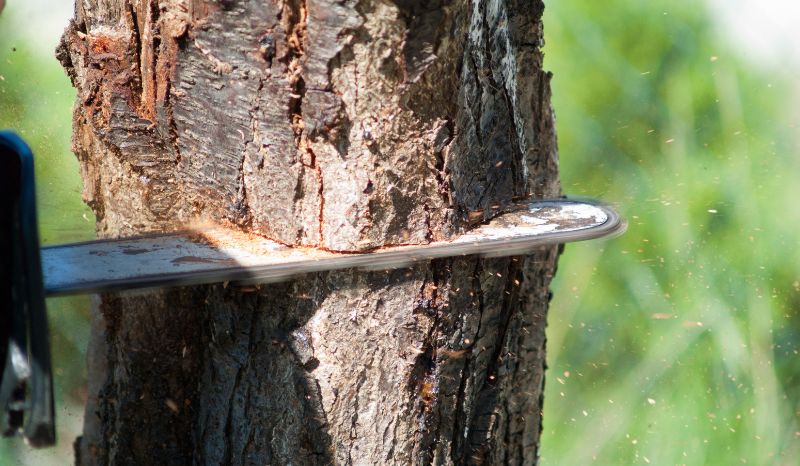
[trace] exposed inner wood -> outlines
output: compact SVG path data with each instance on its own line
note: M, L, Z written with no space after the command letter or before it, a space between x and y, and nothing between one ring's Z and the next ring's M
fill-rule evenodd
M474 221L489 218L519 198L559 196L558 165L548 75L542 68L542 2L371 0L77 0L75 16L57 53L77 90L73 144L85 183L84 198L97 214L99 235L106 237L170 231L195 221L231 222L243 230L281 243L337 251L362 251L392 244L420 244L452 238ZM207 286L132 295L105 295L97 302L89 360L90 394L83 438L78 442L79 464L430 464L534 464L538 449L548 286L555 268L557 249L549 248L530 256L501 259L444 259L393 272L325 272L255 290Z

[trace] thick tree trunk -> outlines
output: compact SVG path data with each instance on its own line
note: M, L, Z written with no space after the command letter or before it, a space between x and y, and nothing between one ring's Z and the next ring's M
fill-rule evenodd
M542 70L541 2L510 0L436 1L394 0L78 0L74 22L68 27L58 54L79 93L74 112L74 149L81 162L85 200L96 211L98 234L107 237L180 228L197 221L225 223L289 244L348 251L448 238L525 196L550 197L559 195L555 138L549 99L549 75ZM387 272L345 271L312 275L255 289L223 285L101 296L95 308L89 360L90 393L83 436L76 443L79 464L534 464L537 456L543 378L545 313L558 250L550 247L530 256L498 259L454 258Z

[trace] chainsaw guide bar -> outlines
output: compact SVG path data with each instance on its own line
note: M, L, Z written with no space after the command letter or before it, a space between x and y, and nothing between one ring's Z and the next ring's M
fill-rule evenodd
M589 201L559 199L532 202L518 207L450 241L433 242L429 244L386 247L363 253L337 253L313 248L291 247L266 239L222 227L135 238L104 240L44 247L41 252L45 294L51 296L142 288L205 284L230 281L249 283L262 283L280 281L302 274L351 268L376 270L406 267L418 262L440 258L471 255L504 256L523 254L541 246L591 239L621 233L626 225L610 207Z

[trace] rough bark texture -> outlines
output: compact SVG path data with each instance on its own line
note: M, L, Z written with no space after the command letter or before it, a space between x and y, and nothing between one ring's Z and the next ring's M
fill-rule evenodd
M541 2L506 0L440 1L388 0L80 0L57 53L79 93L74 112L74 146L85 182L84 198L96 213L98 234L109 237L180 228L197 221L224 222L288 244L350 251L450 237L527 196L552 197L559 195L555 139L549 94L549 74L542 70ZM543 378L545 313L558 250L550 247L530 256L499 259L456 258L393 271L324 273L255 289L220 285L100 297L95 310L89 364L90 393L83 436L76 443L79 464L534 464L537 458Z

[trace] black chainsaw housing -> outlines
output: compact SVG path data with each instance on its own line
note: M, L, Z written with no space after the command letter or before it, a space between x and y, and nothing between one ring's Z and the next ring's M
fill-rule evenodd
M0 359L4 364L0 377L0 433L8 437L21 432L30 445L38 447L55 444L54 407L48 325L44 297L35 204L33 157L29 147L16 135L7 131L0 131L0 232Z

